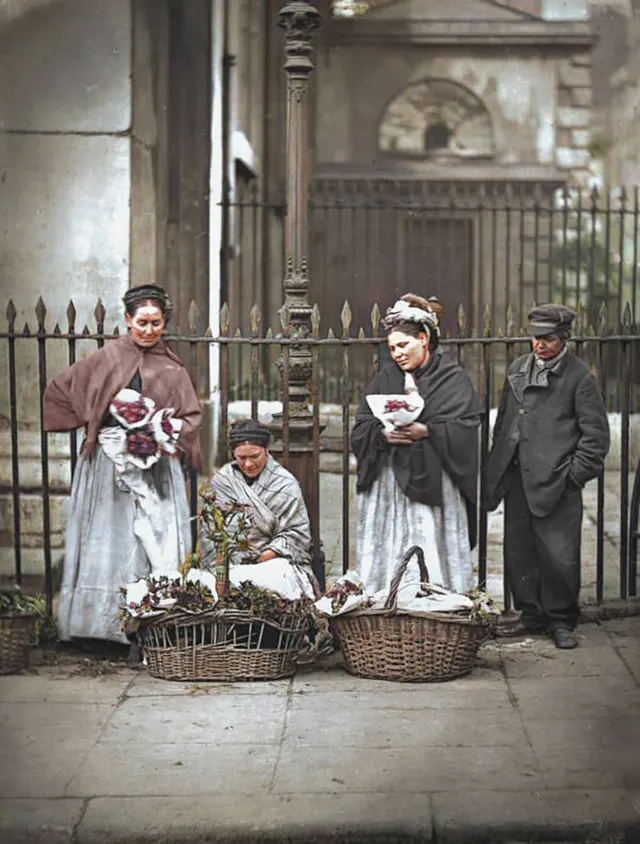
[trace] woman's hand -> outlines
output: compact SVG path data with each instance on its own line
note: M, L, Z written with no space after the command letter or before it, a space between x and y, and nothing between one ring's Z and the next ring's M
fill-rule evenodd
M385 430L384 435L388 442L393 445L410 445L411 443L427 437L428 435L428 427L422 423L414 422L409 425L389 431Z
M257 559L256 562L263 562L268 561L274 559L278 556L277 553L270 549L266 549Z

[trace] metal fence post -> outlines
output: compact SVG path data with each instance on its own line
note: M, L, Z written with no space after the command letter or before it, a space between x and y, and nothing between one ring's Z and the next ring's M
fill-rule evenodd
M287 89L286 166L287 186L287 215L285 219L285 246L284 307L288 315L291 339L304 338L310 336L312 307L309 301L308 250L308 188L310 180L309 107L309 79L314 67L312 59L312 35L320 27L321 15L312 3L293 0L280 7L277 24L285 31L285 69ZM300 482L316 537L319 518L319 470L313 458L313 415L309 407L313 357L309 345L291 345L287 364L288 376L283 383L283 404L288 406L289 437L288 442L289 468ZM322 586L324 581L324 567L318 541L314 549L314 568Z

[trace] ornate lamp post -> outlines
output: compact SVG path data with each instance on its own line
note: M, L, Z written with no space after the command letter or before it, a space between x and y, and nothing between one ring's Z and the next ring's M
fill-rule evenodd
M312 309L308 297L309 286L308 267L308 188L311 170L309 138L309 79L314 67L312 59L312 35L320 27L321 17L315 6L302 0L289 0L279 10L278 25L285 30L285 68L287 84L287 129L286 136L287 214L285 220L285 252L284 309L288 316L290 336L304 338L310 334ZM289 408L288 448L290 469L301 484L311 519L316 548L318 552L319 488L318 466L314 464L312 443L313 417L309 409L309 383L312 372L312 354L309 347L293 344L288 353L288 379L283 379L283 391L287 389ZM316 574L324 581L321 560L315 560Z

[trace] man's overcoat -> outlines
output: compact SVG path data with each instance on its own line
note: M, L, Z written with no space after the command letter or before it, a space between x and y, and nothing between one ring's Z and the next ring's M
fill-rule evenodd
M517 455L528 506L534 517L546 517L551 513L564 492L568 480L580 487L600 473L609 447L609 430L605 407L597 384L584 362L568 352L553 369L547 371L547 386L530 384L529 374L534 364L533 353L516 359L509 368L494 429L493 446L486 470L486 505L489 510L495 509L508 490L510 474L508 470Z

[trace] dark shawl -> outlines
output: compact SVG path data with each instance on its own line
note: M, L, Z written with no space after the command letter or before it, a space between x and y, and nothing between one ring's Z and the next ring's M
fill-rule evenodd
M401 489L409 499L431 506L442 506L442 470L446 472L466 499L471 543L475 545L475 515L477 495L478 460L478 431L482 413L480 400L466 372L439 349L431 354L427 365L413 372L419 392L426 402L419 421L428 426L429 436L410 445L391 446L384 437L382 424L372 413L364 396L359 405L351 438L351 448L358 461L357 492L368 491L379 475L385 456L390 455L394 474ZM404 372L393 361L379 371L367 388L366 394L404 394Z
M98 434L112 398L139 372L142 383L142 392L156 403L157 408L175 408L175 417L184 420L178 443L185 452L191 466L199 470L201 463L199 436L202 417L201 406L189 376L180 360L162 341L150 348L140 348L129 335L107 342L101 349L85 357L64 370L49 383L44 396L43 426L46 431L67 431L86 426L86 436L82 448L83 453L90 453L95 448Z

